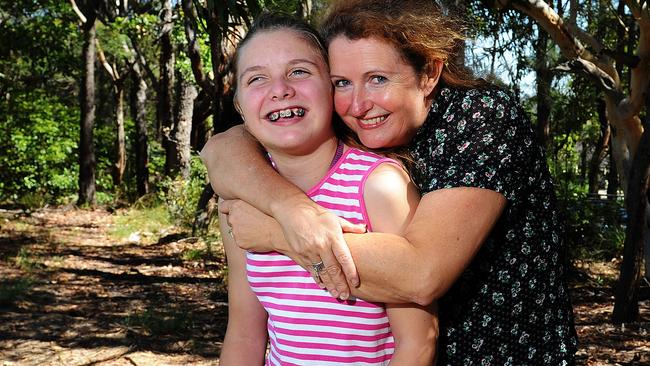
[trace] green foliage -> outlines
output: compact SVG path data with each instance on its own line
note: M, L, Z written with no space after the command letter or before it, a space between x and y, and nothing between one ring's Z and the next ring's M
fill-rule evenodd
M198 201L207 181L207 172L198 155L193 155L191 161L190 178L186 180L180 177L163 181L163 188L160 192L160 197L167 207L171 221L176 225L185 228L191 228L194 222Z
M141 328L149 336L160 335L174 334L185 331L190 330L193 323L191 313L172 310L163 310L149 308L142 312L127 316L122 322L126 326L130 328Z
M585 195L576 195L572 197L565 197L560 200L560 214L565 224L565 233L564 237L566 246L569 252L569 258L576 259L587 259L608 260L621 255L625 236L625 227L624 223L626 215L622 203L615 200L588 199Z
M210 254L208 250L196 249L188 249L182 253L181 258L185 261L195 261L204 259L204 258Z
M142 240L148 242L156 242L160 236L166 233L171 226L168 213L165 207L161 205L154 195L146 196L142 201L137 202L132 208L121 213L123 214L116 217L114 226L111 230L109 234L116 239L121 240L129 238L131 240ZM152 202L146 202L146 198L152 198Z
M68 3L51 0L36 0L24 2L3 1L0 5L0 33L2 37L0 44L0 116L0 130L5 132L0 138L0 203L21 201L29 206L51 201L53 197L62 197L74 192L77 182L77 159L76 154L79 114L76 97L74 91L79 70L81 44L75 16Z
M0 157L0 201L16 200L28 194L46 197L57 197L75 191L77 183L77 161L76 152L77 148L79 112L57 96L48 94L43 90L36 90L30 93L15 94L13 99L3 106L7 109L0 123L3 130L12 132L0 135L0 149L3 153Z
M34 258L30 252L28 248L22 246L14 258L14 265L21 269L25 271L30 271L36 268L40 265Z
M0 307L4 306L8 306L14 303L18 300L23 298L31 289L34 285L34 280L29 277L19 277L15 279L6 279L0 280Z

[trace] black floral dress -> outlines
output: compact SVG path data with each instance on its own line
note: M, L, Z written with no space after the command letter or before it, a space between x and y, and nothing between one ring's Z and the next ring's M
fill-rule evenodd
M491 85L476 89L464 90L442 87L436 97L426 122L418 131L409 147L415 161L413 177L423 194L439 189L457 187L480 187L501 193L507 200L507 205L501 217L473 261L450 290L439 302L440 315L439 365L573 365L577 342L571 305L564 281L564 257L553 187L543 153L527 118L512 96Z

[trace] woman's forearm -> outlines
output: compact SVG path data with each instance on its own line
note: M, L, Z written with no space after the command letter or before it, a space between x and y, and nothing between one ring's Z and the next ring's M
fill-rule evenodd
M430 258L426 258L424 253L404 238L397 235L384 233L370 233L366 234L346 234L345 238L357 267L360 279L360 285L351 291L354 296L369 301L392 303L417 303L423 305L428 303L429 296L424 294L430 291L435 292L433 287L439 285L433 281L426 281L434 274L429 270L435 266Z
M227 131L211 137L202 150L200 156L207 168L210 182L216 194L225 199L237 198L247 202L266 214L273 215L274 206L289 201L310 202L302 191L282 177L271 167L261 146L242 126L235 126Z
M345 238L357 267L360 279L360 285L352 290L352 294L365 300L392 303L416 303L420 305L427 305L444 295L470 263L498 219L506 203L505 198L498 193L488 190L472 188L445 189L427 194L421 201L416 212L403 237L387 233L346 234Z

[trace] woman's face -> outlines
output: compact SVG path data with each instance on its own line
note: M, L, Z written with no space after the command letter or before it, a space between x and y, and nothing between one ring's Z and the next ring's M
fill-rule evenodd
M331 83L325 62L319 52L295 31L286 29L259 32L239 50L236 103L248 129L269 151L281 151L288 154L307 154L333 135L331 120L333 111Z
M418 129L425 121L430 104L429 95L433 90L437 82L437 78L418 76L413 67L405 62L397 50L387 42L374 38L351 40L344 36L338 36L329 44L329 55L331 78L334 85L334 102L336 111L347 125L357 134L364 145L371 148L378 148L399 146L408 143Z

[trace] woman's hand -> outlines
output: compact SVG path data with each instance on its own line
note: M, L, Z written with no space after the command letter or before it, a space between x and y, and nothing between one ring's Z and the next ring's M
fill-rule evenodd
M365 226L351 224L312 202L307 203L287 204L275 220L240 200L229 200L219 203L219 211L228 215L228 221L238 246L246 250L261 251L275 250L289 256L304 268L314 274L315 279L322 281L322 286L328 289L332 296L347 299L350 294L350 286L357 286L359 282L357 272L348 247L343 238L343 232L365 233ZM322 261L324 268L316 276L313 265Z
M323 261L324 269L318 274L325 288L329 290L332 296L344 299L350 298L350 286L355 287L359 285L359 278L349 249L343 237L343 232L362 233L366 231L365 226L352 224L313 202L301 201L295 204L285 204L285 210L276 211L276 216L291 250L295 254L290 256L306 269L312 271L313 264Z
M275 220L244 201L235 199L236 200L219 200L218 208L221 213L226 215L227 223L230 228L227 233L222 233L222 235L230 235L232 239L236 242L237 246L247 251L263 252L274 251L282 251L283 247L277 247L273 245L273 238L281 234L279 226Z

